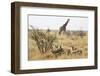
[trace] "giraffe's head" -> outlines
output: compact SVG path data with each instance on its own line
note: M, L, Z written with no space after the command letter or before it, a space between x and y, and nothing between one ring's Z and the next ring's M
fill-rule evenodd
M69 22L70 20L71 19L66 20Z

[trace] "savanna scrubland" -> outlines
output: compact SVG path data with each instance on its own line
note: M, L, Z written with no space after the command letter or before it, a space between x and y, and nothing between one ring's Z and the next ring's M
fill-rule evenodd
M88 36L87 31L66 31L65 33L59 34L57 30L42 30L34 29L32 30L28 30L28 60L48 60L52 59L50 60L57 59L76 59L87 58L88 56Z

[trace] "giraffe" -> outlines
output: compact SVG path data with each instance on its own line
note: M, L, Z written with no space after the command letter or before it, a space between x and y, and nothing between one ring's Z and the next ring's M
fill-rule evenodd
M69 18L65 23L64 25L63 23L63 27L62 25L59 30L59 34L61 34L61 33L66 31L66 27L68 23L70 20Z

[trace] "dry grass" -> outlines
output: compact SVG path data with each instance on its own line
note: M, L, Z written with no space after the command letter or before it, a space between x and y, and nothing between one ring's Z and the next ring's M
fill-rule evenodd
M72 59L87 58L88 56L88 51L87 53L88 49L87 51L88 47L87 49L88 43L87 44L88 40L87 42L88 38L86 33L85 37L84 35L82 39L80 36L74 36L76 35L70 36L69 36L66 34L57 35L59 34L57 32L51 31L50 34L55 35L56 35L57 39L56 42L53 43L56 45L61 45L66 53L67 51L67 49L71 49L71 46L76 47L74 48L82 49L82 55L74 54L70 55L64 54L62 54L56 58L54 54L53 55L51 51L49 51L44 54L42 54L40 53L35 41L33 40L31 36L32 34L31 30L30 32L29 30L28 37L29 37L28 40L29 45L28 50L28 60L40 60L55 59Z

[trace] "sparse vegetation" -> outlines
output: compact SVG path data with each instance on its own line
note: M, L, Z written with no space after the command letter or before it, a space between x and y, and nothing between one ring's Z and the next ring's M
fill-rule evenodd
M68 31L66 34L62 34L60 35L59 36L58 31L54 31L50 30L48 33L47 30L42 30L34 29L33 27L33 30L29 30L28 36L29 38L29 45L28 49L29 47L28 58L30 60L39 60L54 59L70 59L83 58L87 58L88 56L88 52L87 54L88 48L87 49L88 45L87 41L88 43L87 39L88 40L87 32L81 32L84 33L84 36L82 33L82 38L79 31L75 32L70 31L74 34L69 35L68 33L67 35Z

